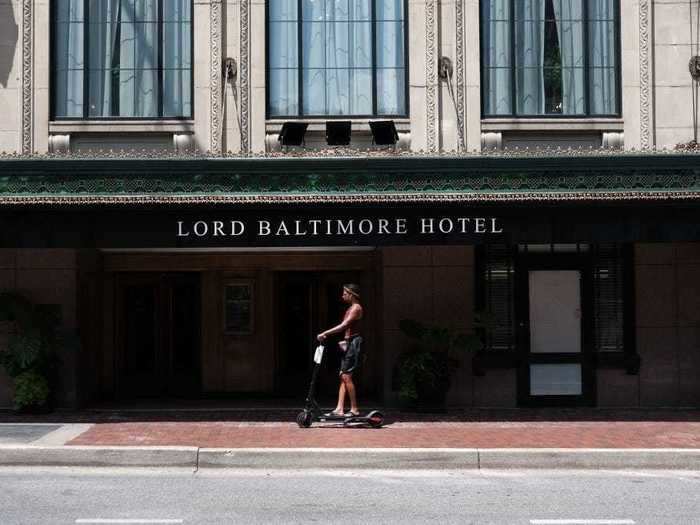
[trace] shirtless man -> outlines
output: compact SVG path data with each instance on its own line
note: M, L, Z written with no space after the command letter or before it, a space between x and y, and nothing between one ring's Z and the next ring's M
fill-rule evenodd
M360 296L359 286L355 284L345 284L343 288L342 300L350 305L346 311L342 323L317 335L317 339L323 343L329 335L344 332L344 340L339 344L344 350L344 355L341 362L339 394L336 408L329 415L339 416L343 415L347 417L359 415L359 409L357 403L355 386L352 377L353 372L358 366L362 343L362 339L359 329L359 323L363 316L363 309L359 302ZM344 414L344 407L346 392L350 399L350 412Z

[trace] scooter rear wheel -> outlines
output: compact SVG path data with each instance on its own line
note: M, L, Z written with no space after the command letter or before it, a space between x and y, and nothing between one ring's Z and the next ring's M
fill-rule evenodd
M300 428L310 428L312 421L312 414L307 411L302 411L297 415L296 422Z
M369 424L372 428L378 428L382 426L384 422L384 416L381 412L377 411L372 411L367 415L367 419Z

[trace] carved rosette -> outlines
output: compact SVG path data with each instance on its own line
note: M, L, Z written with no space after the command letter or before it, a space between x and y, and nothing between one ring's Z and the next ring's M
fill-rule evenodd
M210 51L211 49L210 62L210 151L215 154L220 154L222 150L223 119L222 110L223 89L222 84L222 30L223 26L222 7L221 0L212 0L210 6Z
M651 0L640 0L639 5L639 29L640 39L639 44L640 52L639 56L640 64L640 144L643 149L652 147L651 134L651 69L650 65L651 29Z
M241 0L240 5L240 90L241 104L240 102L241 145L241 151L246 152L250 151L250 141L249 137L250 119L250 81L249 83L250 65L250 0Z
M464 124L466 119L465 108L465 68L464 57L465 53L464 16L464 0L456 0L456 72L457 80L456 85L457 95L457 118L458 140L458 151L462 151L465 147L465 133Z
M426 85L427 135L427 151L432 152L437 151L437 86L438 82L437 73L437 0L426 0Z
M33 150L33 48L33 0L23 0L22 7L22 117L21 148L23 154L31 154Z

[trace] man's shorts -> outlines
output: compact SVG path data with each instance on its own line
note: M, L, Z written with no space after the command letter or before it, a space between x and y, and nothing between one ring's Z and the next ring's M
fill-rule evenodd
M352 374L359 366L361 361L360 360L361 348L363 340L361 336L353 336L348 342L348 347L343 356L341 361L340 374Z

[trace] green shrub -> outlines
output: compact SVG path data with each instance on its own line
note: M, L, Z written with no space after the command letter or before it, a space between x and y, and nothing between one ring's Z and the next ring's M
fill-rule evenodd
M15 408L19 409L28 407L44 405L48 399L50 391L48 381L44 376L35 371L30 370L22 373L14 378L15 391L14 398Z
M49 379L55 375L58 362L57 349L71 342L59 330L61 322L60 309L59 305L35 305L25 297L15 292L0 292L0 321L12 323L15 329L8 339L7 346L0 354L0 364L14 380L15 392L14 405L18 408L47 405L51 391Z
M459 364L458 354L479 350L483 346L480 337L476 335L458 333L448 328L426 325L417 321L405 319L399 322L399 328L412 342L411 346L400 354L396 363L395 376L399 397L402 401L412 404L444 405L445 397L450 385L450 371ZM479 324L476 318L475 327Z

